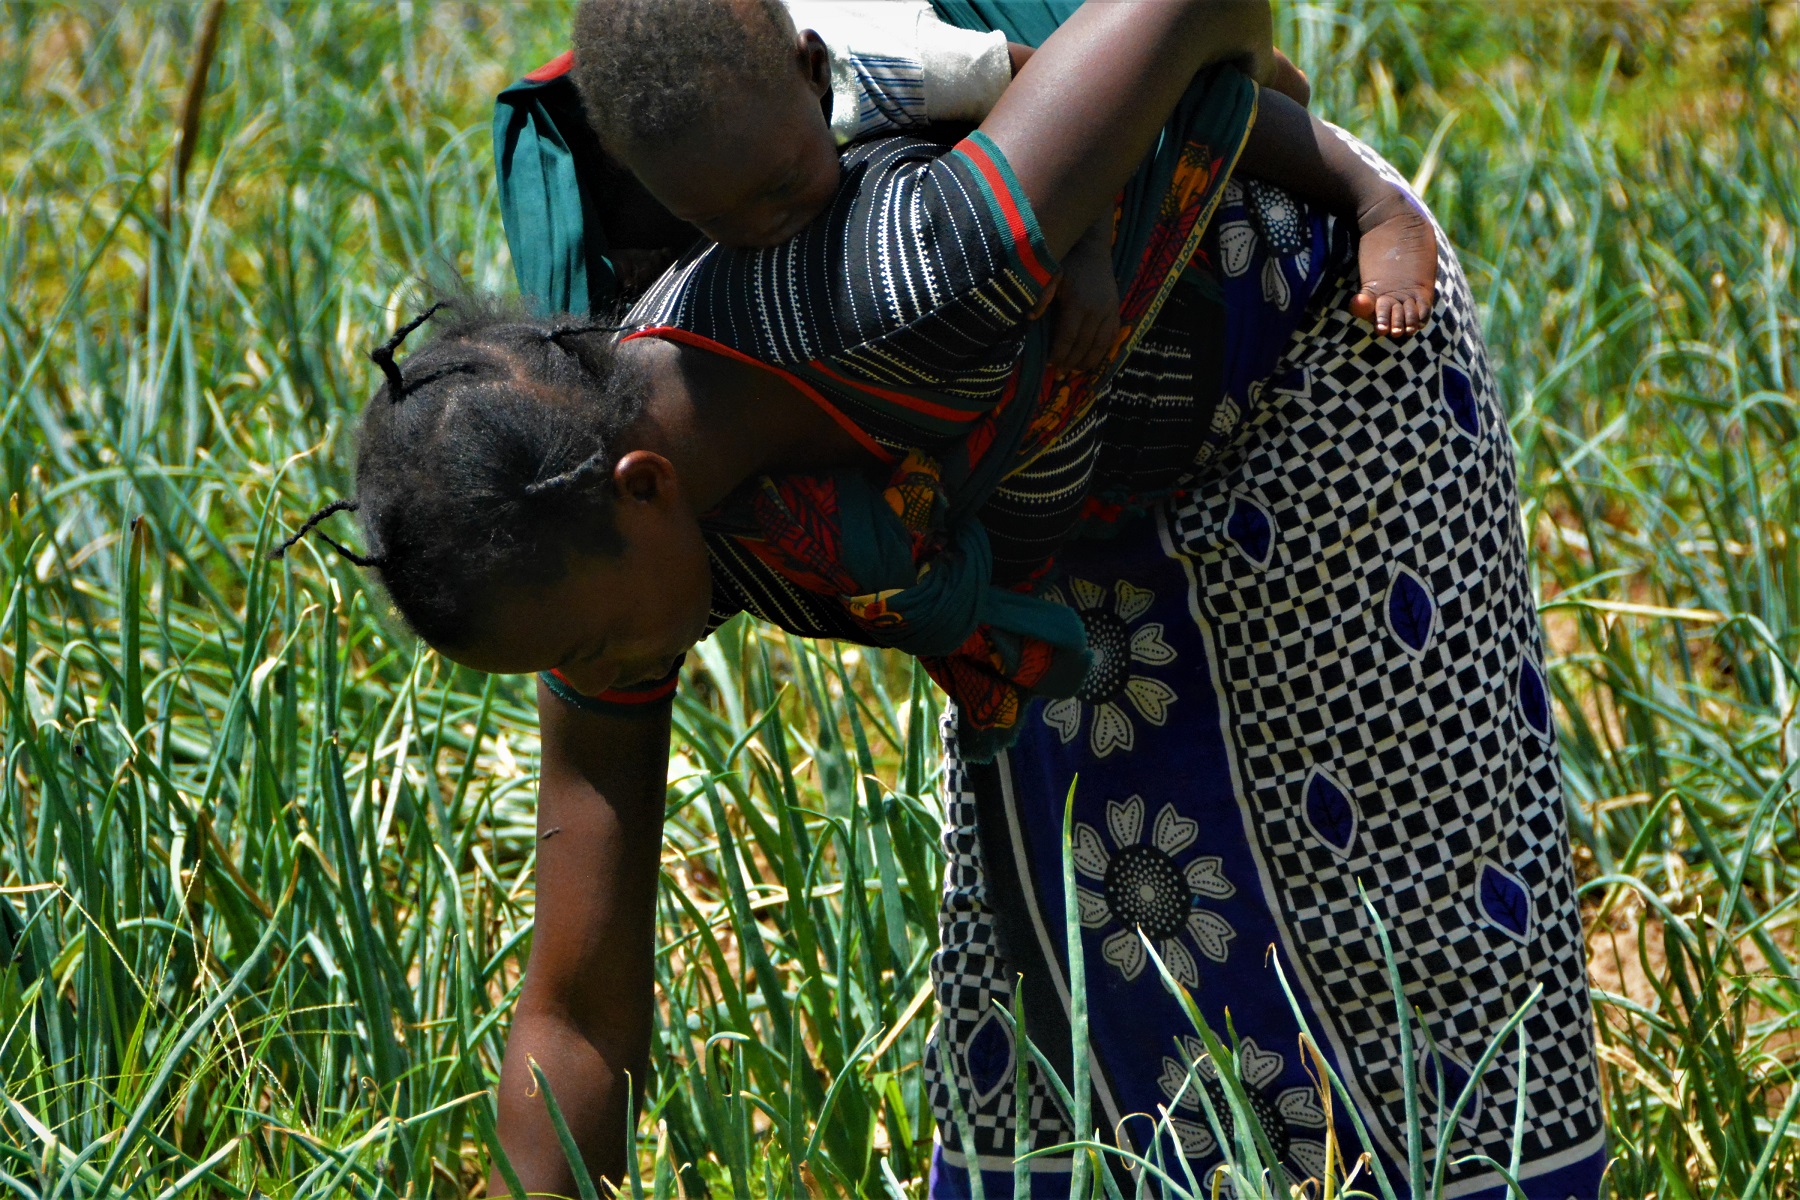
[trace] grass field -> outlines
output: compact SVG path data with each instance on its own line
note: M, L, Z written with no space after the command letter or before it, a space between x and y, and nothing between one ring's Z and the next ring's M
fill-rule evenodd
M259 553L324 499L347 494L351 418L378 381L361 353L414 308L426 273L510 288L486 131L492 92L560 48L568 4L226 5L207 54L209 6L4 3L0 26L0 740L0 1094L0 1193L21 1197L478 1196L492 1137L489 1096L531 928L535 722L527 681L461 674L414 645L356 571L313 543L275 565ZM1778 1197L1800 1190L1800 980L1792 968L1800 894L1795 772L1800 769L1800 127L1800 8L1784 3L1555 4L1280 2L1281 41L1315 80L1315 109L1371 141L1420 184L1464 254L1512 412L1546 621L1595 971L1617 1197ZM661 917L662 1005L640 1141L645 1193L783 1194L793 1188L919 1195L931 1128L918 1086L939 871L933 695L908 663L732 626L702 648L678 711Z

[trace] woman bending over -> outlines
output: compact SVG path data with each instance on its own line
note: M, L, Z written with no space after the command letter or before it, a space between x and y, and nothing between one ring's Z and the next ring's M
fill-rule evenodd
M1491 1036L1537 986L1528 1075L1505 1053L1473 1084L1477 1102L1449 1132L1457 1194L1488 1195L1498 1183L1469 1153L1504 1161L1523 1084L1528 1195L1594 1195L1602 1150L1581 947L1509 442L1462 275L1440 236L1432 312L1404 343L1369 337L1352 309L1359 286L1354 243L1335 222L1271 185L1227 179L1258 99L1232 72L1193 77L1209 59L1269 59L1266 7L1162 3L1084 7L1045 43L975 134L952 149L898 137L851 147L827 213L781 247L696 250L650 290L622 339L584 319L494 320L463 312L389 376L363 417L357 507L371 564L413 628L446 655L482 670L542 672L540 813L539 918L500 1085L501 1135L526 1187L570 1190L569 1174L523 1063L543 1063L590 1165L611 1174L622 1166L625 1072L641 1079L650 1023L654 910L674 664L724 616L746 610L798 633L901 648L919 656L955 702L947 791L945 944L933 964L941 1015L926 1065L939 1127L933 1194L962 1194L970 1171L1009 1154L1012 1104L1025 1105L1039 1146L1073 1133L1039 1078L1018 1098L991 1026L1020 973L1034 1041L1062 1046L1060 804L1076 771L1077 906L1088 951L1096 1117L1107 1127L1171 1102L1179 1153L1204 1172L1221 1158L1201 1115L1164 1086L1184 1073L1186 1019L1146 964L1144 937L1215 1023L1232 1007L1243 1076L1271 1147L1300 1176L1324 1170L1324 1119L1264 951L1273 945L1321 1049L1350 1087L1378 1162L1403 1159L1406 1072L1440 1095L1458 1092ZM1121 334L1100 370L1064 376L1045 369L1048 332L1033 322L1063 256L1114 203ZM1431 1053L1406 1062L1362 888L1382 915ZM978 1145L962 1146L948 1117L952 1086L976 1122ZM1070 535L1098 525L1115 536L1076 546Z

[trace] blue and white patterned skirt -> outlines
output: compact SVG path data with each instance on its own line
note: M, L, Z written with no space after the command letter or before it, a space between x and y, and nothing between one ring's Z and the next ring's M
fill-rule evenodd
M1406 1194L1405 1075L1413 1071L1426 1115L1425 1155L1435 1157L1437 1095L1447 1108L1505 1022L1542 987L1525 1021L1524 1189L1534 1198L1595 1197L1604 1161L1603 1127L1580 925L1536 612L1527 572L1513 449L1463 274L1440 231L1438 294L1431 322L1409 341L1377 339L1347 312L1356 267L1325 283L1275 371L1241 398L1242 427L1195 479L1191 493L1109 540L1068 553L1058 590L1086 622L1097 663L1081 698L1037 703L1016 746L989 766L950 762L946 878L936 976L941 1015L926 1065L939 1132L931 1195L967 1196L969 1161L952 1117L946 1083L957 1078L990 1197L1012 1194L1014 1039L998 1013L1022 974L1031 1037L1067 1077L1069 1020L1060 849L1064 798L1075 778L1073 855L1088 985L1094 1122L1140 1150L1159 1105L1198 1179L1214 1169L1222 1151L1191 1090L1175 1096L1200 1046L1143 947L1142 931L1221 1037L1230 1021L1239 1071L1272 1148L1300 1178L1325 1167L1326 1111L1297 1043L1299 1024L1272 965L1278 961L1320 1049L1347 1084L1371 1137L1362 1147L1336 1101L1340 1154L1371 1150ZM1449 1135L1446 1196L1501 1196L1499 1176L1467 1155L1509 1161L1521 1066L1516 1032L1478 1079L1473 1102ZM1406 1062L1387 968L1360 886L1388 929L1407 1003L1423 1021ZM1068 1140L1069 1120L1033 1068L1029 1106L1034 1146ZM1067 1160L1040 1165L1043 1194L1066 1193Z

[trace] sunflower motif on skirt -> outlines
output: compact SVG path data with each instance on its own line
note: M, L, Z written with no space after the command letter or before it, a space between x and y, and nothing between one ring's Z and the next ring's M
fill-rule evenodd
M1172 803L1163 806L1145 838L1146 804L1140 795L1123 802L1109 801L1105 807L1106 836L1085 821L1074 824L1072 854L1078 873L1098 882L1098 890L1077 884L1078 919L1086 929L1113 929L1102 941L1101 956L1130 982L1140 975L1148 961L1144 938L1152 942L1172 977L1190 989L1201 982L1194 950L1213 962L1225 963L1235 931L1223 917L1199 905L1203 899L1222 900L1235 894L1235 886L1224 877L1221 857L1201 855L1183 862L1178 858L1198 837L1198 822L1179 815Z
M1267 1086L1281 1075L1286 1061L1280 1052L1262 1050L1252 1038L1241 1041L1236 1054L1238 1073L1253 1112L1274 1154L1287 1166L1306 1176L1323 1179L1327 1155L1322 1138L1305 1136L1307 1131L1325 1131L1328 1122L1315 1089L1299 1085L1272 1093ZM1164 1056L1159 1084L1173 1107L1169 1119L1184 1156L1194 1161L1211 1155L1220 1149L1186 1063L1192 1063L1227 1139L1234 1136L1234 1118L1216 1069L1198 1037L1186 1036L1179 1041L1187 1062ZM1221 1195L1229 1194L1229 1181L1222 1181Z
M1086 580L1071 579L1068 586L1075 607L1084 625L1093 662L1077 696L1055 700L1044 706L1043 720L1056 731L1064 745L1073 741L1082 729L1084 708L1093 711L1088 744L1095 758L1105 758L1116 750L1132 751L1136 733L1131 712L1150 725L1162 726L1178 693L1162 680L1135 672L1139 666L1160 667L1175 662L1176 652L1166 643L1161 622L1137 623L1155 602L1154 592L1117 580L1110 606L1105 588ZM1048 597L1062 603L1070 602L1053 588Z

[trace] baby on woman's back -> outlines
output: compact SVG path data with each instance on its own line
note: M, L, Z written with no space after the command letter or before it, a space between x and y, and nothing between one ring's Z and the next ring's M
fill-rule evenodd
M1031 55L1031 48L941 22L922 0L585 0L574 21L574 77L591 123L603 144L669 212L725 246L774 246L794 236L828 206L839 184L838 147L866 137L919 131L936 122L981 122ZM1415 333L1431 312L1437 249L1431 226L1403 191L1380 176L1325 126L1286 96L1264 89L1259 115L1236 169L1358 223L1362 287L1351 310L1390 337ZM1051 362L1069 370L1097 366L1118 329L1118 297L1111 264L1111 220L1104 216L1063 258L1055 302ZM1306 80L1283 59L1282 89L1305 101Z

